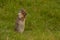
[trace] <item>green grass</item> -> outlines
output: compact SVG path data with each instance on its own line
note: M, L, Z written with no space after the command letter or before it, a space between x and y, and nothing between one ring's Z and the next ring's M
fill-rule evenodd
M60 40L60 0L0 0L0 40ZM14 31L15 23L16 19L19 9L20 9L23 8L26 10L27 14L26 21L26 25L24 33L20 34L22 33L18 33Z

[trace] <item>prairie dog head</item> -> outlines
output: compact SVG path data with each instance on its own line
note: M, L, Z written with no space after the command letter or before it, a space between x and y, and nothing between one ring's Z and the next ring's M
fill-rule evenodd
M25 18L26 17L26 13L25 10L21 9L23 10L20 10L19 14L18 12L18 17L21 18Z

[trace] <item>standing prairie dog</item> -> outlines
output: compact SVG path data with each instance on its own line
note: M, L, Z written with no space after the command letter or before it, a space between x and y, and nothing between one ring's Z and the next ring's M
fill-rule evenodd
M26 14L25 10L21 9L23 10L20 10L19 14L18 12L18 17L17 17L15 30L18 32L23 33L25 28L25 24Z

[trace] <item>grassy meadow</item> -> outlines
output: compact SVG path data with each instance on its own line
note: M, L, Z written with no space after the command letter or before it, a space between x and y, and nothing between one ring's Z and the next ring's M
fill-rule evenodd
M60 0L0 0L0 40L60 40ZM25 9L27 13L26 22L25 29L24 33L20 34L22 33L18 33L14 31L15 23L19 9L20 9L23 8Z

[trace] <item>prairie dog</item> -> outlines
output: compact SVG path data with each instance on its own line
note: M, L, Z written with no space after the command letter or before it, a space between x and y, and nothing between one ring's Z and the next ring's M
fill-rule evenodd
M23 33L25 28L25 24L26 14L25 10L20 10L19 14L18 12L18 17L17 17L15 30L18 32L19 32Z

